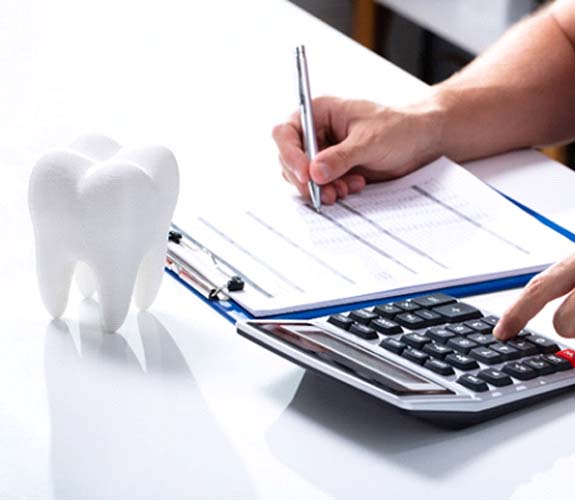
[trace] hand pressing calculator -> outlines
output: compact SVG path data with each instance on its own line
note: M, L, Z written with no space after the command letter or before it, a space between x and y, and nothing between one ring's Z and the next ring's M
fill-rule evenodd
M237 323L238 333L283 357L352 386L413 415L452 427L474 424L575 387L575 350L527 330L521 331L517 337L503 343L491 335L498 318L441 292L429 295L307 321L297 320L251 320Z

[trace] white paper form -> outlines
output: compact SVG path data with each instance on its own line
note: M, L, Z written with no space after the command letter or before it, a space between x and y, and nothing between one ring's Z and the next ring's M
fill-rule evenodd
M267 196L258 191L244 196L252 201L230 212L225 210L200 214L183 225L186 231L221 259L231 264L248 281L245 291L233 293L233 299L256 316L262 316L303 310L469 283L539 271L575 249L575 245L519 209L461 167L443 158L401 179L369 186L362 192L316 212L297 197Z

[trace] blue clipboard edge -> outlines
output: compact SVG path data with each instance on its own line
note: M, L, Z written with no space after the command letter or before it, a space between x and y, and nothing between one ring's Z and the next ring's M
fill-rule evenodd
M496 190L499 194L522 210L536 219L540 222L547 226L568 239L572 242L575 242L575 234L546 217L527 206L521 203L500 191Z
M233 324L240 320L257 319L311 319L356 309L370 307L376 305L415 297L437 292L441 292L461 298L469 296L495 292L523 286L537 273L524 274L517 276L458 286L438 289L433 289L423 292L401 295L375 300L356 302L348 304L291 313L256 318L236 303L230 300L209 300L187 283L171 270L166 269L166 273L170 275L190 291L197 297Z
M496 292L524 286L536 273L532 273L458 286L430 290L423 292L402 295L376 300L356 302L344 305L321 308L293 313L256 318L243 308L231 300L209 300L182 279L174 272L166 267L165 272L171 276L205 303L234 325L237 321L252 319L310 319L346 311L415 297L437 292L442 292L459 298L469 296ZM499 194L531 216L571 241L575 243L575 234L528 207L501 192L496 190Z

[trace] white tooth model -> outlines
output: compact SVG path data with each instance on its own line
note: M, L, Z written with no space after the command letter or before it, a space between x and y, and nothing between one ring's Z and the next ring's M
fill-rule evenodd
M47 152L36 164L31 174L29 190L29 205L35 233L38 283L43 301L52 317L60 317L66 308L71 280L75 270L79 287L84 296L89 297L96 291L101 307L102 324L107 331L115 331L123 324L129 309L134 288L137 308L146 309L152 304L160 287L165 261L168 231L177 200L179 188L179 177L176 159L167 148L156 146L125 149L109 138L101 136L88 136L77 139L70 147Z

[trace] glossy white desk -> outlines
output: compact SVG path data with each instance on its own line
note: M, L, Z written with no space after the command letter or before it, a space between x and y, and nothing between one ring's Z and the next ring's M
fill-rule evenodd
M72 296L64 321L51 323L40 303L35 284L32 239L26 204L27 176L37 155L49 146L65 144L79 134L92 131L108 133L124 143L159 141L173 147L182 168L183 198L176 216L181 219L195 202L195 191L217 187L224 170L227 183L246 182L254 165L269 163L269 178L279 175L269 129L294 108L292 47L301 40L307 42L315 92L364 97L399 104L427 92L422 84L286 3L268 0L241 2L138 1L100 0L94 2L22 0L4 4L0 24L0 228L3 238L0 250L0 500L258 499L306 499L483 500L563 498L575 467L573 395L460 432L447 432L402 416L338 385L323 381L236 336L232 326L167 277L151 312L131 315L118 336L100 332L94 305ZM569 216L575 175L527 151L471 166L476 173L574 228L575 218ZM480 297L477 302L499 313L516 292ZM551 311L549 307L532 325L549 334Z

